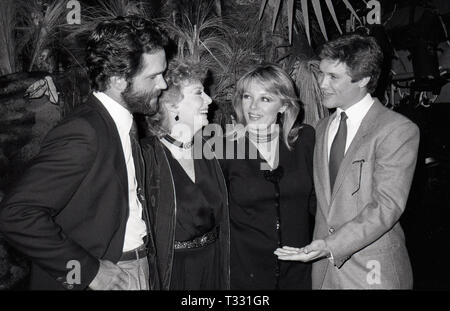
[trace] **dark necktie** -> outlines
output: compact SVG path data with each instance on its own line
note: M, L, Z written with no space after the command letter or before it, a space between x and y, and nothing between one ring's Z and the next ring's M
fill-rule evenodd
M344 157L345 151L346 140L347 132L347 126L346 122L347 118L345 112L341 112L341 117L339 127L337 132L332 143L330 151L329 165L330 183L331 190L333 190L334 185L337 174L341 163Z
M136 192L138 199L142 205L143 211L143 216L147 226L147 233L149 229L147 221L148 217L146 207L145 196L144 187L143 189L144 181L144 162L141 149L140 147L137 126L134 120L129 133L131 145L133 160L135 168L135 173L137 185Z
M133 121L132 126L129 133L130 137L131 146L133 159L134 161L136 179L138 187L138 196L140 195L139 193L139 189L141 186L142 182L143 164L143 160L141 150L139 143L139 138L138 133L137 126L135 121ZM140 196L139 199L141 200Z

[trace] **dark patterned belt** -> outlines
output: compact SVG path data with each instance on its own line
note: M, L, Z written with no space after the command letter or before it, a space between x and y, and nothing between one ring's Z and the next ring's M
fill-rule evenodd
M212 243L217 240L218 236L218 229L216 226L216 228L209 232L201 236L188 241L175 241L174 246L175 249L187 249L198 248L206 246Z

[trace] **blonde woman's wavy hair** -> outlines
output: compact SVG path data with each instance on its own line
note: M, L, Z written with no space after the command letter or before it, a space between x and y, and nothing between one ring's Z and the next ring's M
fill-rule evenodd
M245 119L243 115L242 102L243 95L254 82L260 85L269 93L280 98L282 104L286 106L285 112L281 114L277 121L281 126L281 133L283 141L290 151L293 143L297 140L300 127L297 121L301 117L300 113L303 112L301 103L296 93L295 84L288 74L278 65L268 63L258 65L243 75L237 82L235 94L233 101L233 106L236 113L236 121L241 124L246 125Z

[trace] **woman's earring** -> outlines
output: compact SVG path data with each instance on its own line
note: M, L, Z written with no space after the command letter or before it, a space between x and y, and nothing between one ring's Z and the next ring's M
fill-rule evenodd
M283 112L278 112L277 115L277 119L276 123L281 123L283 121L284 113L285 112L281 113Z
M179 119L178 113L175 117L175 121L178 121Z

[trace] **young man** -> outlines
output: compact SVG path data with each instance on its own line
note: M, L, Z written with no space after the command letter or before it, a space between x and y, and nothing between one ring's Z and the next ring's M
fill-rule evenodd
M412 289L412 272L402 229L398 221L405 207L416 163L419 140L419 131L416 125L403 116L386 108L375 98L371 97L370 92L374 91L380 71L382 52L373 38L356 35L346 35L324 45L320 52L320 83L324 96L323 105L328 108L337 108L335 113L319 122L316 129L316 144L314 158L314 183L318 202L313 243L300 249L285 247L276 251L280 259L288 260L313 261L313 288L320 289L389 289Z
M11 190L2 202L0 208L0 230L9 243L31 259L32 265L29 288L42 290L75 289L150 289L158 283L148 262L146 243L152 239L145 201L142 196L142 163L139 159L139 146L135 144L132 113L153 113L158 109L157 98L166 85L162 75L166 68L166 59L164 49L167 40L157 27L148 21L137 17L126 17L101 22L88 39L86 63L93 91L86 102L47 135L42 144L40 152L32 162L23 177Z

